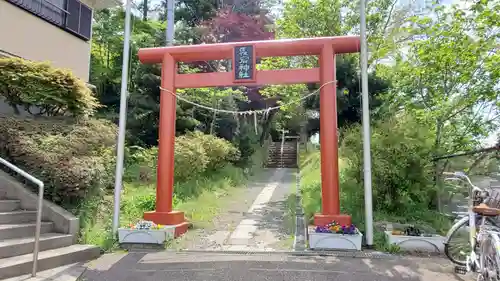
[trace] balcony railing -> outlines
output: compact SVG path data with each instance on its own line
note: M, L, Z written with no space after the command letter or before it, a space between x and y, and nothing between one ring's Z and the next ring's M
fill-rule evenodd
M9 2L42 19L80 37L86 40L89 40L91 36L92 9L82 3L78 0L6 0Z

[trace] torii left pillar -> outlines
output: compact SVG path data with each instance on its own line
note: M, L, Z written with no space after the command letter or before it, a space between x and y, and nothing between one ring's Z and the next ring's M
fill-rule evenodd
M337 54L353 53L359 52L360 40L359 36L343 36L341 37L331 37L227 43L140 49L138 55L142 63L162 63L162 71L160 107L159 149L157 173L156 211L145 213L144 218L159 224L176 225L176 236L187 231L188 225L182 212L172 210L173 193L176 99L175 93L177 88L230 87L235 85L246 86L320 83L320 122L322 205L321 213L315 214L314 224L318 226L324 225L334 220L341 224L351 224L351 217L340 213L337 122L336 96L335 59ZM299 56L301 55L318 55L320 64L320 68L269 70L255 70L256 57ZM233 72L182 74L177 73L177 63L216 60L231 59L233 63Z
M174 58L170 54L166 53L163 58L161 72L161 87L171 93L161 93L160 100L159 143L157 169L156 209L154 212L145 212L144 219L152 221L158 224L169 225L175 225L175 237L181 235L187 231L189 224L186 220L183 212L173 210L174 163L175 145L175 124L176 116L175 77L177 73L177 64Z

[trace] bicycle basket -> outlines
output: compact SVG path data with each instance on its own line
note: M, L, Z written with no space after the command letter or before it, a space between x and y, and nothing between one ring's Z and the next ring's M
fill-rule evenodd
M500 190L496 189L491 189L493 190L489 190L489 194L488 198L485 199L484 202L485 203L491 208L493 208L500 209Z

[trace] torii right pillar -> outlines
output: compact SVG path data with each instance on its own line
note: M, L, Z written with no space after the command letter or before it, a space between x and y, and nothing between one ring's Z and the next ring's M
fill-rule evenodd
M314 215L314 225L319 226L323 226L334 221L342 225L351 225L351 216L340 213L340 201L338 148L336 90L337 86L336 81L336 75L335 54L332 44L325 44L323 47L319 57L320 71L320 84L322 87L320 90L320 137L321 159L321 175L322 197L322 213Z

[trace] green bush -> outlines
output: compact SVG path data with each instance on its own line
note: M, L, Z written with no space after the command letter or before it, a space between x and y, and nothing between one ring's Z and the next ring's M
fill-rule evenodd
M229 163L234 163L239 160L240 154L239 150L235 147L229 142L221 138L212 135L206 134L201 133L203 132L195 131L190 133L186 135L188 141L192 140L193 143L200 144L203 148L208 159L207 168L209 170L214 170L219 169L223 167Z
M177 181L184 181L191 177L195 176L204 172L207 168L207 166L210 161L202 142L198 139L193 138L188 136L181 136L176 138L175 148L174 171L174 176Z
M114 145L116 137L116 127L109 122L100 120L77 120L65 118L17 118L0 116L0 156L10 161L39 178L46 184L46 198L56 203L67 204L77 203L79 199L85 197L92 188L111 186L113 177L114 165Z
M253 124L251 125L245 121L240 123L239 134L233 139L233 143L235 144L240 152L240 157L236 164L240 167L247 167L256 163L253 163L254 159L256 153L261 153L257 150L261 149L260 144L260 134L256 134Z
M156 170L158 149L155 147L148 149L137 146L125 147L125 163L126 171L124 174L124 181L129 182L136 182L151 183L156 181Z
M0 94L11 107L18 113L20 108L30 112L40 109L38 115L55 116L62 115L71 115L76 116L91 115L100 105L88 87L79 79L67 70L55 68L46 62L35 62L17 58L0 58Z
M408 223L417 225L421 228L426 227L433 228L439 233L443 233L449 226L449 220L438 212L428 208L433 199L434 189L432 177L432 136L425 124L418 123L410 116L396 116L373 124L371 138L372 170L372 181L374 216L376 222ZM363 232L364 218L363 155L361 126L357 125L346 130L340 147L339 174L341 212L351 215L353 221ZM303 205L306 217L311 220L314 213L321 212L321 193L320 152L316 149L307 153L302 152L300 165L301 173L301 189ZM376 241L381 246L385 245L381 242Z
M203 173L220 169L227 165L236 161L239 159L239 152L232 144L225 140L214 136L197 132L177 137L176 136L175 147L174 172L175 181L185 181ZM131 182L155 182L158 151L156 147L148 149L137 147L131 147L128 151L126 159L126 163L127 171L125 175L125 180Z
M432 199L430 190L432 190L432 138L429 128L409 116L402 115L393 117L376 123L373 127L371 137L372 174L373 186L373 201L375 209L390 212L408 210L417 206L427 208ZM345 132L340 151L342 159L346 161L345 176L359 184L360 194L362 194L363 172L363 166L361 125L350 128Z

